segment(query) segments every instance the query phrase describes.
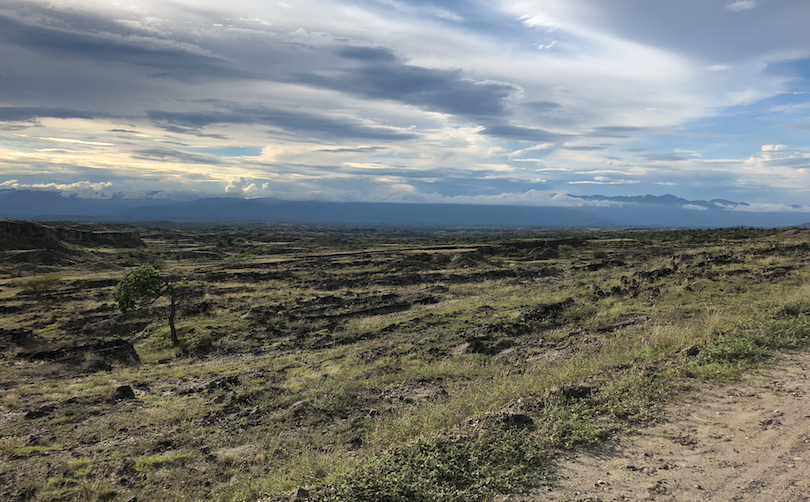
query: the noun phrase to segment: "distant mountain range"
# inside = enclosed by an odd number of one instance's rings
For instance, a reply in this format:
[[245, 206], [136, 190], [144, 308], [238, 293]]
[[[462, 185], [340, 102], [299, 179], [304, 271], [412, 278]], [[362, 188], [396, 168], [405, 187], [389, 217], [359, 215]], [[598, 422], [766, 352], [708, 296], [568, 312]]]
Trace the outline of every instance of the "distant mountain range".
[[801, 211], [802, 206], [793, 206], [794, 211], [776, 212], [752, 212], [748, 203], [716, 199], [709, 201], [693, 201], [669, 195], [657, 196], [648, 195], [631, 197], [571, 196], [571, 202], [584, 201], [586, 205], [543, 207], [529, 206], [361, 202], [290, 201], [269, 198], [251, 199], [228, 197], [210, 197], [187, 201], [150, 198], [131, 198], [119, 196], [100, 198], [84, 198], [52, 191], [11, 190], [0, 190], [0, 218], [38, 220], [80, 220], [134, 222], [141, 221], [223, 221], [297, 223], [336, 225], [363, 225], [571, 227], [717, 227], [740, 226], [771, 227], [809, 225], [810, 213]]

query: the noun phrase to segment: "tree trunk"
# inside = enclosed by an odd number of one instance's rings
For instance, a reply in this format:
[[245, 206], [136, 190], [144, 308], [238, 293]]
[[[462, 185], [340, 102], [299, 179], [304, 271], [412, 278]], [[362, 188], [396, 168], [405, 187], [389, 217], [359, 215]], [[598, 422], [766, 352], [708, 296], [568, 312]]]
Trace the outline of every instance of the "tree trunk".
[[169, 286], [170, 300], [171, 303], [169, 319], [170, 331], [170, 337], [172, 342], [175, 347], [179, 346], [179, 341], [177, 336], [177, 332], [175, 326], [176, 304], [176, 298], [175, 291], [173, 287]]

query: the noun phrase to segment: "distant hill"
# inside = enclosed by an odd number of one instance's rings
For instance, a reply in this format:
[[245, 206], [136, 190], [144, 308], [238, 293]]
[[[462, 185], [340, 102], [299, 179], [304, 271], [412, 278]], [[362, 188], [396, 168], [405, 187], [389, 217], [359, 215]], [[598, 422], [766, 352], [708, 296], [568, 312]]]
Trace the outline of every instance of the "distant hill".
[[212, 197], [186, 201], [177, 200], [115, 196], [103, 198], [83, 198], [47, 191], [3, 190], [0, 194], [0, 217], [33, 220], [76, 220], [132, 222], [139, 221], [228, 221], [325, 224], [330, 225], [373, 225], [559, 227], [687, 227], [699, 228], [740, 226], [771, 227], [806, 225], [807, 213], [795, 212], [759, 212], [732, 210], [747, 203], [716, 199], [709, 201], [693, 201], [669, 195], [655, 196], [610, 197], [597, 195], [574, 197], [584, 201], [605, 202], [605, 206], [551, 207], [493, 205], [354, 202], [290, 201], [267, 198], [248, 199], [233, 197]]

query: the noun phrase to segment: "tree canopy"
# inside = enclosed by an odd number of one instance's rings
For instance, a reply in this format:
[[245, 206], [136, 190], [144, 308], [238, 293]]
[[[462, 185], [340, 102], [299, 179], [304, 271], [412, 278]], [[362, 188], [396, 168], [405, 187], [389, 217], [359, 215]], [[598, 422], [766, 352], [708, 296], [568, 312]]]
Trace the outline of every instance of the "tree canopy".
[[165, 278], [160, 270], [153, 265], [147, 264], [125, 274], [119, 283], [113, 295], [114, 299], [123, 314], [134, 308], [141, 308], [150, 306], [158, 298], [168, 291], [170, 298], [170, 311], [169, 315], [170, 337], [175, 346], [179, 345], [175, 324], [176, 308], [176, 296], [174, 286]]
[[120, 310], [124, 313], [134, 308], [141, 308], [151, 305], [156, 299], [162, 295], [167, 284], [165, 279], [161, 271], [152, 265], [147, 264], [127, 273], [119, 283], [113, 295], [114, 299], [117, 303]]

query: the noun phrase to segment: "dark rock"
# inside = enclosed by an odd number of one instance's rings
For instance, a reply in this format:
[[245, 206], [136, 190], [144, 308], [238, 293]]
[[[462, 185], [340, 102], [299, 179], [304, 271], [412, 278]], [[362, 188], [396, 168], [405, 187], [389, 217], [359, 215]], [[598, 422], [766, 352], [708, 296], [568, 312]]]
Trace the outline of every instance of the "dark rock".
[[27, 420], [31, 420], [44, 417], [56, 410], [56, 406], [52, 404], [47, 404], [37, 408], [26, 413], [23, 418]]
[[699, 346], [695, 345], [692, 345], [682, 350], [683, 354], [689, 357], [696, 357], [694, 356], [700, 355], [699, 354], [701, 350]]
[[564, 386], [560, 389], [560, 393], [566, 400], [577, 400], [586, 398], [597, 392], [598, 388], [594, 384], [586, 383]]
[[450, 352], [454, 354], [472, 354], [495, 355], [515, 345], [514, 339], [502, 339], [495, 341], [487, 337], [475, 337], [470, 339], [465, 343], [457, 347]]
[[40, 360], [53, 361], [68, 360], [89, 353], [107, 361], [113, 361], [131, 365], [140, 363], [140, 359], [132, 344], [122, 339], [115, 339], [111, 340], [95, 340], [73, 345], [62, 345], [43, 350], [20, 352], [19, 357], [31, 360]]
[[97, 496], [96, 500], [100, 502], [108, 502], [114, 499], [118, 495], [117, 492], [113, 491], [106, 491]]
[[206, 387], [208, 391], [222, 390], [226, 390], [238, 385], [239, 383], [239, 375], [231, 375], [229, 376], [223, 377], [215, 380], [209, 383]]
[[124, 386], [119, 386], [115, 391], [112, 396], [112, 401], [132, 400], [136, 399], [134, 391], [130, 386], [126, 385]]
[[523, 316], [523, 320], [527, 322], [537, 322], [550, 321], [556, 319], [567, 308], [573, 306], [575, 302], [573, 298], [569, 298], [561, 302], [546, 304], [540, 304], [531, 309]]
[[0, 345], [9, 344], [16, 346], [30, 348], [40, 346], [46, 343], [46, 339], [34, 334], [33, 330], [24, 328], [6, 329], [0, 328]]
[[528, 415], [515, 413], [508, 413], [502, 412], [489, 417], [488, 422], [501, 428], [507, 430], [515, 429], [524, 430], [535, 430], [535, 424], [532, 418]]
[[293, 502], [308, 499], [309, 497], [309, 491], [303, 488], [299, 488], [291, 494], [289, 501]]
[[104, 371], [108, 372], [112, 370], [111, 364], [103, 360], [97, 359], [91, 359], [83, 363], [81, 371], [83, 373], [94, 373]]

